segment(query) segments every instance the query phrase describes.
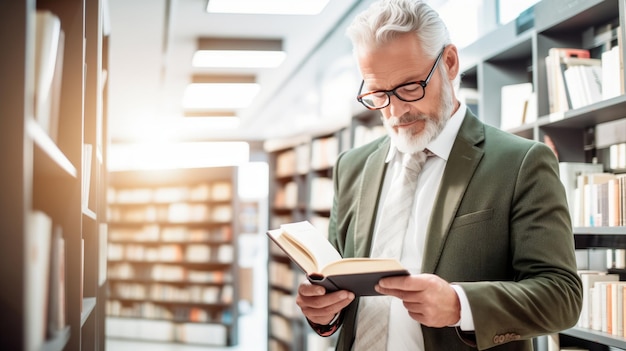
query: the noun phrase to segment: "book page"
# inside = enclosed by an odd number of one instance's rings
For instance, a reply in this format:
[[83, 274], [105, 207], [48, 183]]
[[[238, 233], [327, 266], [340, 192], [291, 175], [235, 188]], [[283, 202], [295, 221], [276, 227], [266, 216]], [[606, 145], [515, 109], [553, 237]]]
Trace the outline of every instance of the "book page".
[[400, 271], [406, 271], [406, 269], [402, 266], [398, 260], [386, 258], [345, 258], [340, 261], [332, 262], [323, 268], [323, 275], [328, 276], [343, 274], [353, 274], [379, 272]]
[[267, 231], [268, 236], [286, 253], [291, 260], [295, 263], [308, 275], [317, 271], [317, 267], [314, 258], [309, 251], [302, 247], [302, 245], [288, 236], [282, 229], [276, 229]]
[[316, 273], [321, 273], [322, 268], [332, 262], [343, 259], [340, 255], [328, 240], [322, 236], [318, 230], [311, 224], [307, 221], [299, 222], [281, 225], [283, 232], [293, 240], [298, 242], [313, 258], [317, 267]]

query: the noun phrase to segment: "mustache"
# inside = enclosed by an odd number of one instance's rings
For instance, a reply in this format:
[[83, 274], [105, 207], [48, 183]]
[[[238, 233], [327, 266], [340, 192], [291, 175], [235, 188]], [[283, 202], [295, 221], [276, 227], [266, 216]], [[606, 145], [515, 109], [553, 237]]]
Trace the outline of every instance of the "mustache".
[[404, 114], [404, 115], [397, 117], [392, 116], [386, 119], [385, 118], [385, 117], [381, 115], [381, 119], [383, 122], [387, 121], [386, 122], [389, 126], [394, 127], [403, 124], [407, 124], [412, 123], [419, 120], [426, 120], [430, 118], [427, 115], [423, 114]]

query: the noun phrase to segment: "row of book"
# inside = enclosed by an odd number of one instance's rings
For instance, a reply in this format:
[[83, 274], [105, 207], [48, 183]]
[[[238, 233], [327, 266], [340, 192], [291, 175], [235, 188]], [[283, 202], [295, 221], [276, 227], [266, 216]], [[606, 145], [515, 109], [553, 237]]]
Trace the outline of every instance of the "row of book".
[[114, 222], [152, 222], [159, 221], [175, 223], [196, 222], [206, 222], [210, 221], [217, 222], [228, 222], [232, 220], [233, 216], [233, 207], [230, 205], [215, 205], [192, 203], [169, 203], [171, 204], [157, 205], [152, 204], [139, 207], [127, 208], [111, 207], [108, 211], [108, 220]]
[[[313, 170], [321, 170], [333, 167], [339, 154], [349, 144], [350, 134], [350, 129], [345, 129], [342, 133], [341, 139], [335, 136], [313, 139], [310, 143], [306, 142], [300, 143], [292, 148], [279, 153], [276, 158], [275, 171], [277, 177], [285, 177], [305, 174]], [[385, 128], [381, 125], [370, 126], [358, 125], [354, 127], [353, 147], [358, 147], [377, 138], [386, 134]]]
[[113, 337], [155, 341], [184, 343], [217, 346], [226, 346], [228, 341], [228, 331], [225, 325], [213, 323], [176, 323], [168, 321], [130, 318], [107, 318], [106, 323], [107, 336]]
[[108, 278], [118, 280], [136, 280], [190, 283], [213, 283], [218, 284], [233, 282], [232, 274], [230, 272], [218, 270], [212, 271], [194, 269], [190, 269], [184, 266], [173, 264], [135, 265], [127, 262], [119, 261], [119, 262], [110, 262], [108, 272]]
[[[332, 179], [327, 177], [313, 177], [311, 181], [309, 193], [309, 207], [314, 210], [321, 211], [330, 210], [332, 203], [334, 191]], [[275, 208], [282, 209], [295, 209], [299, 204], [299, 192], [298, 183], [294, 181], [291, 181], [284, 184], [284, 186], [275, 188], [273, 204]]]
[[580, 271], [579, 274], [583, 284], [583, 304], [578, 324], [579, 327], [590, 329], [618, 336], [622, 336], [626, 335], [624, 332], [626, 311], [626, 282], [619, 281], [619, 275], [600, 271]]
[[333, 166], [340, 151], [340, 142], [338, 138], [334, 136], [314, 139], [309, 143], [300, 143], [292, 148], [279, 153], [276, 158], [275, 172], [278, 177], [283, 177], [306, 174], [311, 170], [327, 169]]
[[294, 146], [296, 147], [282, 152], [277, 155], [276, 159], [275, 172], [278, 177], [286, 177], [301, 174], [306, 174], [310, 169], [309, 154], [310, 156], [310, 144], [305, 143]]
[[181, 225], [168, 225], [164, 226], [156, 224], [149, 224], [138, 227], [123, 227], [111, 228], [109, 232], [109, 237], [111, 242], [123, 242], [127, 241], [152, 243], [161, 242], [165, 243], [170, 242], [200, 243], [217, 242], [228, 242], [232, 240], [233, 233], [231, 225], [224, 225], [212, 228], [198, 228]]
[[330, 137], [314, 139], [311, 143], [311, 149], [310, 164], [312, 169], [316, 170], [329, 168], [333, 166], [340, 152], [339, 143], [339, 138], [332, 136]]
[[153, 188], [148, 187], [132, 188], [120, 188], [118, 189], [110, 187], [107, 192], [107, 199], [110, 204], [136, 204], [159, 203], [193, 202], [208, 201], [227, 201], [233, 198], [233, 194], [232, 183], [225, 181], [216, 181], [187, 186], [165, 186]]
[[192, 285], [183, 287], [176, 285], [157, 283], [142, 284], [138, 283], [113, 282], [110, 286], [110, 299], [150, 300], [153, 302], [171, 302], [194, 303], [204, 303], [209, 304], [224, 303], [228, 304], [233, 302], [233, 289], [232, 285], [216, 286], [204, 286]]
[[276, 187], [274, 194], [274, 199], [273, 203], [275, 208], [282, 209], [292, 209], [298, 207], [299, 190], [297, 182], [293, 181], [289, 181], [281, 187]]
[[626, 226], [626, 174], [616, 174], [604, 172], [602, 164], [575, 163], [562, 161], [559, 165], [560, 169], [560, 176], [566, 190], [573, 226], [578, 227], [613, 226]]
[[271, 329], [272, 337], [276, 338], [285, 342], [290, 342], [295, 339], [294, 333], [291, 321], [288, 319], [282, 316], [274, 314], [269, 315], [269, 331]]
[[212, 246], [204, 244], [161, 244], [156, 246], [150, 245], [109, 243], [108, 248], [108, 257], [109, 261], [127, 261], [158, 262], [187, 263], [205, 263], [209, 262], [230, 263], [234, 261], [235, 250], [232, 244], [222, 244], [218, 246]]
[[213, 308], [190, 306], [173, 306], [169, 304], [157, 304], [145, 301], [139, 302], [131, 302], [116, 300], [109, 300], [106, 304], [106, 310], [107, 316], [129, 318], [142, 318], [172, 321], [185, 321], [199, 323], [229, 323], [232, 318], [229, 311], [217, 310]]
[[291, 318], [296, 318], [301, 315], [300, 310], [295, 301], [295, 296], [291, 294], [281, 290], [269, 290], [268, 306], [270, 312], [275, 312], [286, 317]]
[[291, 349], [288, 345], [278, 340], [274, 339], [270, 339], [269, 341], [268, 339], [268, 351], [290, 351]]
[[575, 48], [551, 48], [545, 58], [548, 88], [550, 113], [560, 113], [624, 94], [623, 69], [621, 53], [622, 41], [619, 27], [610, 23], [598, 28], [590, 28], [584, 35], [583, 39], [602, 51], [596, 58], [591, 56], [591, 51], [587, 49]]
[[[594, 37], [588, 40], [601, 48], [602, 52], [596, 58], [591, 56], [591, 50], [571, 47], [549, 49], [545, 61], [549, 108], [549, 114], [561, 114], [571, 109], [575, 109], [618, 96], [624, 93], [623, 71], [621, 52], [621, 38], [618, 38], [619, 28], [609, 24], [603, 29], [594, 29], [593, 33], [587, 35]], [[506, 130], [535, 121], [538, 117], [536, 92], [531, 82], [506, 85], [501, 87], [501, 123], [500, 128]]]
[[316, 177], [311, 179], [310, 190], [309, 207], [314, 210], [321, 211], [329, 211], [332, 205], [334, 192], [333, 183], [332, 179], [327, 177]]
[[[296, 277], [297, 272], [291, 269], [290, 263], [286, 263], [274, 261], [270, 261], [268, 269], [269, 285], [277, 287], [291, 291], [296, 288], [297, 284]], [[281, 250], [271, 246], [274, 246], [274, 244], [270, 244], [270, 253], [275, 253], [282, 252], [279, 254], [284, 255]]]
[[354, 127], [354, 147], [361, 146], [378, 138], [387, 134], [385, 127], [382, 125], [371, 126], [359, 125]]

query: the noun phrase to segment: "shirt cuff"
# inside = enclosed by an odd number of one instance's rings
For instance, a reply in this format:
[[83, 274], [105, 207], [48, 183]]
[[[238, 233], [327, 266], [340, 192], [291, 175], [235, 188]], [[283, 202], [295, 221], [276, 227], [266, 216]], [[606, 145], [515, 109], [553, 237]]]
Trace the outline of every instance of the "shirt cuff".
[[461, 317], [459, 321], [455, 324], [450, 326], [460, 327], [461, 330], [466, 331], [474, 331], [475, 329], [473, 321], [473, 317], [469, 302], [465, 293], [461, 286], [453, 284], [450, 284], [455, 291], [459, 299], [461, 307]]
[[311, 321], [307, 318], [307, 322], [318, 335], [325, 337], [333, 335], [338, 329], [342, 323], [342, 319], [343, 313], [337, 313], [330, 323], [326, 325], [322, 325], [315, 323]]

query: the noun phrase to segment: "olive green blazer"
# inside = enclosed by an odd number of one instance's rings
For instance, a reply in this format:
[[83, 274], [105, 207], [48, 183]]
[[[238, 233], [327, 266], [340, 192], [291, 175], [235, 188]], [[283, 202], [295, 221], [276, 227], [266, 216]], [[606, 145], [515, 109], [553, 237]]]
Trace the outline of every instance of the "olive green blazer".
[[[559, 179], [557, 158], [545, 144], [518, 137], [482, 123], [468, 109], [446, 165], [431, 217], [422, 265], [423, 273], [433, 273], [464, 288], [471, 306], [475, 328], [475, 333], [465, 333], [455, 327], [437, 328], [422, 327], [427, 351], [492, 349], [497, 350], [532, 350], [532, 337], [560, 331], [576, 324], [581, 309], [582, 295], [581, 283], [576, 271], [573, 234], [563, 186]], [[386, 167], [384, 161], [390, 146], [390, 139], [386, 136], [364, 146], [340, 154], [334, 170], [334, 197], [329, 229], [329, 239], [344, 257], [365, 257], [369, 255], [378, 201]], [[344, 310], [337, 350], [351, 351], [355, 335], [357, 299]]]

